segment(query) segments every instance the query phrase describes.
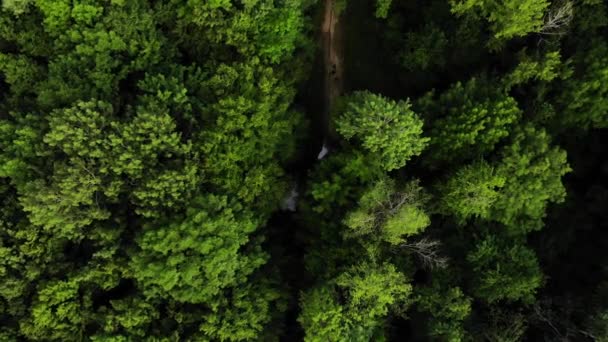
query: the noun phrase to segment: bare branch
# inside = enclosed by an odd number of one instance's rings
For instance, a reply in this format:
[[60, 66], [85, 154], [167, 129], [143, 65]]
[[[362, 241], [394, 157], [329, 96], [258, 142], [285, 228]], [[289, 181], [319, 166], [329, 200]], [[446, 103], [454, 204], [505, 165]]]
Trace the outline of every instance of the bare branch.
[[569, 26], [573, 18], [573, 5], [571, 1], [565, 0], [556, 3], [547, 13], [544, 18], [544, 22], [542, 27], [537, 33], [544, 35], [557, 35], [557, 36], [566, 34]]
[[432, 240], [425, 238], [420, 240], [412, 243], [405, 243], [400, 246], [411, 251], [416, 254], [422, 263], [424, 268], [430, 269], [439, 268], [443, 268], [447, 267], [448, 259], [440, 254], [440, 249], [441, 243], [436, 240]]
[[565, 338], [564, 336], [557, 327], [553, 324], [553, 320], [551, 312], [546, 310], [537, 303], [536, 303], [533, 308], [534, 309], [534, 313], [537, 319], [542, 322], [546, 324], [547, 326], [551, 328], [555, 335], [559, 340], [563, 340]]

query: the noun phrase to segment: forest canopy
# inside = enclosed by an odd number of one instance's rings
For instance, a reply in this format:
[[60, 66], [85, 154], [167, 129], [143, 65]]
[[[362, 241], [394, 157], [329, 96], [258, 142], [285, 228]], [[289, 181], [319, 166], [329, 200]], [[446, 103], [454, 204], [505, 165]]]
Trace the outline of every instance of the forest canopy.
[[2, 0], [0, 10], [0, 341], [524, 341], [608, 341], [608, 2], [601, 0], [359, 0]]

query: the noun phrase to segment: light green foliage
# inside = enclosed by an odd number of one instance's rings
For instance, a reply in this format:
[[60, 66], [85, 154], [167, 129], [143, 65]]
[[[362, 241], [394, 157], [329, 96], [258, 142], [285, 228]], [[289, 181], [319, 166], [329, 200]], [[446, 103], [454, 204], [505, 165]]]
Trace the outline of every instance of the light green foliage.
[[93, 102], [81, 102], [71, 108], [55, 111], [48, 116], [49, 126], [49, 131], [44, 137], [44, 142], [53, 148], [57, 148], [67, 155], [76, 157], [95, 158], [100, 158], [104, 157], [105, 134], [104, 130], [110, 123], [111, 118], [113, 114], [113, 108], [109, 103], [91, 101]]
[[479, 242], [475, 248], [466, 256], [471, 268], [473, 279], [473, 296], [489, 303], [505, 300], [513, 301], [520, 300], [527, 303], [533, 302], [536, 291], [543, 283], [543, 277], [534, 251], [517, 242], [493, 236], [489, 236]]
[[[61, 275], [59, 279], [68, 277], [68, 280], [39, 280], [37, 291], [25, 294], [32, 294], [32, 303], [26, 316], [20, 319], [20, 336], [25, 336], [30, 340], [75, 341], [82, 340], [89, 336], [87, 329], [91, 329], [89, 324], [98, 318], [94, 304], [95, 296], [103, 293], [107, 286], [116, 285], [120, 274], [116, 273], [112, 276], [112, 284], [108, 283], [101, 279], [93, 279], [84, 272], [80, 274], [69, 273]], [[102, 272], [117, 272], [118, 268], [114, 266], [112, 270], [102, 270]], [[101, 281], [100, 287], [93, 283], [98, 280]]]
[[577, 70], [572, 77], [565, 81], [565, 85], [562, 95], [560, 99], [560, 103], [563, 108], [563, 121], [557, 124], [566, 124], [575, 127], [596, 127], [601, 128], [608, 127], [608, 43], [597, 41], [590, 50], [582, 50], [575, 56], [574, 63]]
[[386, 316], [391, 308], [396, 305], [405, 305], [412, 291], [412, 287], [407, 282], [405, 276], [401, 273], [392, 265], [387, 263], [382, 265], [361, 264], [354, 267], [345, 273], [341, 274], [336, 280], [336, 284], [340, 287], [346, 290], [346, 299], [348, 303], [349, 312], [354, 320], [358, 322], [363, 322], [368, 318], [376, 318]]
[[533, 32], [538, 32], [543, 23], [543, 16], [550, 3], [546, 0], [520, 0], [498, 1], [494, 0], [490, 1], [474, 0], [449, 0], [452, 7], [452, 12], [457, 15], [474, 15], [478, 14], [485, 18], [490, 22], [494, 37], [499, 40], [506, 40]]
[[391, 217], [387, 218], [383, 229], [384, 231], [386, 241], [394, 245], [401, 243], [405, 240], [403, 238], [421, 233], [430, 223], [430, 218], [421, 208], [411, 205], [406, 205], [401, 208]]
[[31, 306], [28, 311], [28, 316], [20, 322], [20, 332], [29, 339], [36, 340], [78, 341], [87, 338], [87, 324], [95, 318], [94, 301], [94, 293], [100, 293], [117, 285], [121, 275], [121, 264], [120, 259], [111, 260], [114, 256], [108, 255], [106, 260], [100, 253], [95, 253], [88, 266], [76, 272], [72, 271], [58, 275], [57, 279], [46, 280], [40, 279], [33, 296]]
[[158, 165], [158, 158], [170, 158], [174, 156], [182, 156], [188, 153], [190, 148], [189, 144], [181, 144], [180, 134], [176, 130], [175, 122], [167, 112], [153, 112], [145, 108], [138, 108], [137, 112], [132, 121], [124, 125], [113, 124], [114, 131], [107, 138], [110, 142], [112, 151], [116, 158], [115, 164], [108, 167], [112, 172], [119, 175], [123, 174], [131, 178], [137, 179], [154, 167]]
[[504, 224], [509, 232], [513, 234], [522, 234], [542, 228], [546, 207], [549, 202], [558, 203], [564, 201], [566, 194], [565, 189], [562, 183], [562, 177], [571, 170], [567, 162], [566, 152], [559, 148], [550, 145], [551, 138], [546, 131], [527, 125], [513, 134], [512, 142], [501, 150], [501, 160], [495, 164], [496, 175], [507, 179], [492, 207], [490, 217], [495, 220]]
[[178, 301], [196, 303], [204, 303], [209, 301], [225, 287], [235, 285], [265, 261], [265, 254], [254, 254], [250, 256], [241, 255], [239, 251], [248, 241], [248, 235], [256, 229], [257, 223], [250, 218], [234, 212], [231, 208], [235, 204], [229, 204], [226, 198], [211, 195], [196, 199], [184, 218], [178, 220], [175, 216], [172, 221], [157, 227], [149, 227], [138, 237], [137, 242], [141, 250], [132, 256], [131, 266], [135, 277], [141, 284], [145, 293], [150, 296], [169, 296]]
[[519, 63], [514, 70], [505, 76], [503, 80], [506, 89], [510, 89], [514, 86], [523, 84], [531, 80], [548, 82], [551, 81], [560, 75], [561, 60], [560, 51], [550, 51], [548, 52], [540, 58], [532, 58], [524, 51], [520, 52], [520, 59]]
[[108, 219], [111, 214], [97, 203], [95, 197], [97, 192], [101, 191], [101, 180], [87, 172], [86, 165], [77, 159], [69, 164], [56, 164], [54, 173], [50, 185], [41, 180], [33, 181], [23, 187], [24, 196], [19, 199], [24, 211], [28, 212], [30, 220], [33, 224], [42, 227], [58, 237], [63, 237], [73, 239], [81, 239], [85, 237], [83, 228], [98, 220]]
[[[259, 21], [252, 20], [253, 26], [261, 28], [258, 36], [259, 42], [256, 47], [262, 57], [266, 57], [272, 62], [277, 62], [290, 56], [295, 49], [299, 47], [298, 44], [303, 43], [302, 33], [304, 24], [303, 9], [303, 1], [295, 0], [281, 2], [264, 1], [266, 6], [275, 6], [269, 12], [261, 26]], [[257, 13], [264, 13], [263, 9]]]
[[336, 118], [336, 130], [347, 140], [353, 139], [362, 144], [363, 148], [374, 154], [379, 154], [385, 169], [390, 170], [402, 167], [413, 157], [420, 154], [430, 139], [421, 136], [423, 123], [417, 115], [411, 110], [409, 101], [396, 101], [365, 91], [352, 93], [348, 98], [345, 111]]
[[[301, 302], [302, 311], [298, 320], [306, 332], [305, 341], [366, 341], [370, 340], [386, 315], [393, 310], [401, 310], [407, 306], [412, 289], [404, 275], [396, 270], [395, 266], [387, 264], [378, 265], [365, 263], [352, 267], [324, 286], [315, 288], [302, 295]], [[339, 305], [337, 299], [337, 289], [344, 294], [344, 305]], [[334, 284], [339, 288], [333, 290]]]
[[282, 314], [286, 308], [281, 294], [273, 283], [267, 279], [259, 279], [253, 278], [246, 284], [236, 287], [228, 293], [224, 293], [209, 305], [213, 311], [203, 315], [203, 322], [200, 326], [200, 330], [204, 333], [205, 339], [225, 341], [249, 341], [258, 338], [263, 338], [261, 334], [273, 315]]
[[135, 296], [130, 296], [124, 299], [111, 300], [109, 306], [102, 309], [108, 311], [103, 313], [102, 331], [104, 332], [92, 337], [92, 340], [104, 341], [108, 340], [112, 341], [113, 338], [118, 341], [127, 340], [126, 337], [119, 338], [116, 334], [125, 331], [127, 336], [143, 338], [148, 334], [149, 325], [159, 318], [159, 312], [150, 301], [146, 301], [145, 297]]
[[292, 89], [281, 83], [273, 69], [262, 65], [256, 58], [247, 63], [219, 66], [214, 75], [201, 86], [207, 91], [212, 92], [215, 100], [206, 110], [213, 114], [210, 120], [215, 123], [214, 127], [200, 132], [200, 150], [206, 157], [204, 167], [214, 185], [229, 193], [234, 194], [247, 203], [254, 203], [265, 209], [276, 206], [286, 191], [287, 185], [278, 181], [283, 174], [277, 162], [287, 159], [293, 152], [292, 133], [296, 125], [300, 123], [300, 116], [288, 109], [294, 94]]
[[347, 334], [348, 327], [344, 311], [346, 309], [336, 301], [334, 291], [327, 287], [316, 287], [302, 294], [300, 301], [301, 312], [298, 321], [306, 333], [305, 340], [307, 342], [338, 341], [342, 340]]
[[468, 219], [472, 217], [477, 217], [485, 219], [490, 218], [490, 211], [494, 203], [500, 195], [500, 189], [504, 186], [507, 176], [497, 174], [494, 168], [482, 160], [459, 169], [443, 184], [439, 184], [438, 188], [440, 195], [440, 207], [441, 211], [447, 214], [454, 215], [460, 223], [464, 223]]
[[454, 342], [463, 341], [465, 336], [463, 322], [469, 315], [471, 311], [471, 299], [464, 295], [459, 287], [450, 287], [446, 283], [434, 278], [430, 286], [417, 289], [416, 304], [419, 311], [425, 312], [430, 315], [429, 324], [429, 335], [435, 338], [439, 338], [446, 341]]
[[42, 286], [32, 307], [31, 320], [23, 323], [21, 329], [24, 334], [30, 338], [38, 340], [42, 339], [59, 340], [77, 340], [84, 337], [84, 331], [87, 318], [87, 312], [90, 308], [91, 302], [83, 301], [78, 293], [79, 287], [77, 282], [73, 281], [55, 281]]
[[508, 136], [511, 126], [521, 117], [521, 112], [515, 100], [499, 88], [495, 87], [489, 80], [473, 78], [464, 84], [459, 81], [438, 97], [432, 92], [419, 99], [416, 104], [416, 108], [426, 116], [433, 118], [430, 129], [431, 143], [429, 147], [430, 159], [447, 162], [481, 156], [493, 150], [495, 145], [502, 139]]
[[81, 229], [95, 221], [109, 218], [109, 213], [103, 208], [105, 200], [114, 201], [125, 187], [123, 176], [139, 184], [132, 189], [133, 201], [142, 209], [137, 211], [144, 216], [154, 216], [150, 208], [158, 209], [172, 206], [183, 201], [190, 188], [198, 182], [198, 174], [192, 164], [165, 163], [166, 170], [159, 167], [159, 158], [170, 159], [178, 156], [189, 158], [190, 144], [182, 144], [179, 136], [175, 131], [175, 125], [170, 115], [151, 112], [147, 106], [141, 108], [131, 122], [121, 123], [111, 120], [113, 112], [109, 103], [93, 102], [80, 102], [72, 108], [54, 111], [49, 117], [49, 130], [42, 140], [47, 145], [37, 147], [69, 157], [65, 162], [58, 162], [53, 165], [53, 175], [50, 181], [34, 180], [22, 185], [21, 190], [24, 194], [20, 201], [29, 214], [32, 223], [53, 231], [60, 236], [83, 238]]
[[77, 2], [40, 0], [36, 5], [44, 17], [43, 23], [45, 31], [53, 45], [53, 50], [46, 52], [52, 56], [48, 65], [48, 79], [41, 82], [38, 97], [39, 104], [48, 108], [68, 104], [78, 99], [88, 100], [94, 98], [109, 100], [118, 94], [119, 82], [127, 77], [129, 73], [147, 68], [160, 61], [162, 38], [155, 27], [151, 12], [141, 9], [149, 6], [141, 1], [129, 1], [123, 6], [108, 6], [104, 8], [101, 4], [85, 4]]
[[[153, 216], [146, 207], [157, 209], [164, 206], [169, 207], [182, 202], [189, 189], [198, 183], [198, 175], [190, 161], [191, 156], [190, 151], [191, 147], [189, 143], [182, 143], [174, 121], [167, 113], [168, 108], [145, 105], [138, 108], [137, 114], [130, 123], [122, 125], [114, 122], [111, 126], [113, 131], [106, 139], [108, 148], [105, 157], [114, 156], [114, 162], [109, 165], [103, 165], [100, 169], [100, 173], [109, 172], [118, 176], [125, 175], [139, 183], [133, 192], [133, 201], [141, 207], [139, 213], [145, 216]], [[161, 168], [159, 164], [160, 159], [167, 160], [165, 169]], [[182, 157], [185, 161], [181, 162]]]
[[383, 178], [376, 182], [368, 191], [364, 193], [359, 201], [359, 207], [346, 216], [344, 223], [350, 230], [344, 233], [348, 237], [358, 237], [368, 239], [378, 239], [396, 245], [403, 243], [405, 238], [419, 233], [430, 224], [430, 219], [422, 209], [427, 198], [417, 181], [410, 182], [402, 189], [398, 189], [391, 178]]

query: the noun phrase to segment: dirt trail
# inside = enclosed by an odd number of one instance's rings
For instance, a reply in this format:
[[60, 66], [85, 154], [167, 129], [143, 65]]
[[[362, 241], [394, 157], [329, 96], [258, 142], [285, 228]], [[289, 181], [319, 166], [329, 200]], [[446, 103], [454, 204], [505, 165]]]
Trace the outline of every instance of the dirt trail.
[[324, 81], [325, 111], [325, 121], [329, 122], [329, 114], [335, 102], [336, 98], [342, 94], [343, 88], [343, 77], [342, 34], [341, 25], [339, 25], [339, 15], [334, 8], [334, 0], [325, 0], [324, 17], [322, 25], [322, 41], [323, 47], [325, 76]]

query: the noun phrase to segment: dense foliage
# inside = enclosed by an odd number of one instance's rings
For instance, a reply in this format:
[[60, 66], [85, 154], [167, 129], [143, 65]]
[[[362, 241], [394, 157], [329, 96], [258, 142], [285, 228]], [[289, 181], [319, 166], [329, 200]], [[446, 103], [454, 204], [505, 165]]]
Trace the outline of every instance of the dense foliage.
[[430, 0], [2, 0], [0, 16], [0, 341], [608, 341], [608, 2], [601, 0]]

